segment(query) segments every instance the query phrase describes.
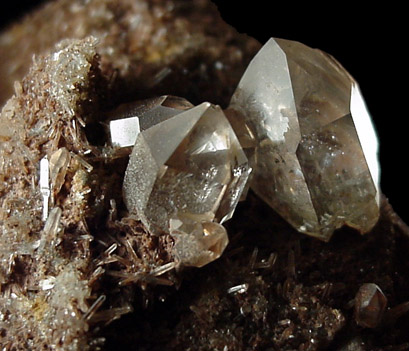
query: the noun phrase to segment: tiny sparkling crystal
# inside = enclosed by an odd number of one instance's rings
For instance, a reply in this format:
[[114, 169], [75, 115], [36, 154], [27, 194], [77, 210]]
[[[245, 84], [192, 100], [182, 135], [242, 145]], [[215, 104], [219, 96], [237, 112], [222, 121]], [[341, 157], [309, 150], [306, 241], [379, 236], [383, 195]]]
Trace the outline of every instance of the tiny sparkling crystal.
[[246, 283], [242, 284], [239, 285], [235, 286], [234, 286], [228, 289], [227, 292], [229, 294], [242, 294], [246, 292], [247, 292], [249, 285]]
[[[285, 219], [299, 231], [328, 241], [334, 230], [346, 224], [364, 233], [369, 231], [377, 222], [379, 215], [379, 172], [377, 158], [377, 140], [373, 126], [357, 84], [335, 59], [319, 50], [315, 50], [297, 42], [271, 38], [258, 53], [247, 68], [232, 98], [227, 114], [250, 159], [254, 168], [251, 185], [253, 190]], [[256, 145], [252, 150], [251, 139]]]

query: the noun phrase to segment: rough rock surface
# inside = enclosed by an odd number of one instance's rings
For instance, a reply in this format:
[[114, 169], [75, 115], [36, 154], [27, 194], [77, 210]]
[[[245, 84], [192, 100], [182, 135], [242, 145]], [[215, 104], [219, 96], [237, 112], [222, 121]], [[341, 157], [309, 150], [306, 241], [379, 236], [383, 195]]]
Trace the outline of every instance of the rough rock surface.
[[[0, 162], [2, 182], [1, 189], [1, 241], [0, 245], [1, 269], [0, 277], [1, 287], [1, 327], [3, 331], [2, 347], [26, 349], [69, 345], [73, 351], [86, 344], [84, 333], [87, 324], [79, 317], [88, 310], [87, 301], [91, 293], [85, 269], [90, 262], [89, 239], [85, 217], [86, 206], [85, 197], [89, 191], [88, 174], [85, 167], [74, 156], [84, 151], [77, 129], [79, 125], [79, 105], [82, 93], [88, 96], [95, 52], [95, 38], [81, 42], [60, 44], [55, 54], [34, 62], [30, 72], [23, 81], [15, 84], [15, 94], [3, 108], [0, 119]], [[40, 159], [45, 155], [50, 155], [63, 145], [71, 152], [72, 158], [66, 177], [68, 188], [62, 190], [64, 195], [55, 194], [55, 207], [51, 212], [46, 225], [41, 222], [42, 199], [38, 185], [38, 167]], [[75, 245], [71, 252], [64, 249], [66, 245]]]
[[[151, 236], [140, 224], [128, 216], [120, 193], [127, 160], [104, 145], [106, 135], [103, 122], [107, 111], [118, 104], [133, 99], [166, 94], [183, 96], [196, 104], [206, 100], [226, 106], [246, 66], [259, 47], [255, 41], [240, 35], [221, 21], [214, 6], [206, 1], [61, 1], [50, 3], [0, 35], [0, 71], [3, 77], [1, 99], [5, 102], [0, 118], [0, 345], [4, 350], [134, 350], [369, 350], [405, 350], [409, 348], [407, 303], [409, 296], [408, 228], [393, 211], [386, 199], [382, 200], [381, 219], [372, 232], [364, 236], [346, 227], [336, 232], [328, 244], [297, 233], [251, 192], [247, 202], [241, 204], [232, 220], [226, 223], [231, 242], [221, 259], [201, 269], [176, 270], [172, 254], [173, 240], [170, 236]], [[388, 300], [385, 315], [377, 329], [359, 327], [355, 321], [352, 301], [363, 283], [377, 283]], [[65, 158], [55, 170], [57, 179], [47, 223], [42, 222], [42, 198], [38, 181], [40, 160], [46, 155], [50, 161], [54, 155]], [[54, 46], [60, 40], [74, 36], [81, 40], [66, 40]]]
[[82, 38], [91, 35], [99, 40], [98, 51], [102, 73], [109, 78], [114, 92], [121, 94], [120, 100], [133, 99], [144, 94], [154, 95], [165, 94], [172, 90], [175, 95], [184, 97], [195, 104], [205, 101], [216, 103], [227, 103], [247, 63], [261, 46], [256, 41], [237, 32], [222, 21], [216, 7], [210, 1], [204, 0], [185, 1], [107, 0], [80, 1], [60, 0], [47, 3], [39, 10], [28, 15], [21, 23], [17, 23], [0, 35], [0, 51], [1, 57], [0, 74], [4, 79], [0, 87], [0, 102], [4, 102], [13, 94], [13, 82], [21, 79], [28, 70], [31, 63], [31, 56], [50, 51], [58, 41], [68, 38]]

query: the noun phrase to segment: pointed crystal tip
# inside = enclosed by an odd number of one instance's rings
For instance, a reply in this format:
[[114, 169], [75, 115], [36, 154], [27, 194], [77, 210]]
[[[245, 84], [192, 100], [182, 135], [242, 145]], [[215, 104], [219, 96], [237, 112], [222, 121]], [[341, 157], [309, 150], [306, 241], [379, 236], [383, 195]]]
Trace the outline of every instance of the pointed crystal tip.
[[[227, 244], [227, 234], [221, 224], [231, 217], [246, 185], [251, 170], [244, 152], [231, 126], [220, 107], [206, 102], [163, 119], [138, 133], [124, 178], [123, 191], [125, 203], [130, 212], [138, 217], [152, 234], [175, 233], [179, 237], [176, 251], [183, 264], [199, 266], [218, 258]], [[182, 254], [179, 244], [201, 247], [206, 253], [196, 253], [196, 259], [190, 253]], [[152, 111], [147, 111], [140, 119], [141, 124], [144, 117]]]
[[115, 146], [120, 147], [126, 147], [133, 146], [136, 140], [137, 135], [142, 131], [147, 129], [154, 125], [174, 116], [179, 113], [194, 106], [185, 99], [173, 96], [166, 95], [159, 97], [135, 102], [127, 104], [123, 104], [109, 114], [111, 119], [110, 124], [111, 143]]
[[383, 314], [387, 306], [387, 299], [380, 288], [380, 287], [373, 283], [366, 283], [361, 286], [358, 291], [355, 297], [354, 315], [357, 324], [363, 327], [368, 328], [376, 328], [382, 320]]
[[373, 125], [357, 84], [343, 67], [330, 55], [297, 42], [271, 38], [253, 59], [243, 76], [232, 98], [228, 115], [242, 144], [247, 146], [250, 140], [256, 139], [256, 147], [246, 149], [254, 168], [251, 185], [253, 190], [295, 228], [301, 232], [326, 240], [330, 238], [334, 230], [346, 224], [364, 233], [369, 231], [377, 222], [379, 215], [379, 168], [377, 158], [378, 143]]
[[190, 229], [188, 233], [184, 232], [179, 229], [172, 229], [171, 234], [175, 239], [175, 245], [173, 249], [175, 255], [177, 259], [182, 265], [186, 266], [201, 267], [219, 258], [228, 244], [228, 236], [225, 228], [220, 224], [213, 222], [196, 222]]

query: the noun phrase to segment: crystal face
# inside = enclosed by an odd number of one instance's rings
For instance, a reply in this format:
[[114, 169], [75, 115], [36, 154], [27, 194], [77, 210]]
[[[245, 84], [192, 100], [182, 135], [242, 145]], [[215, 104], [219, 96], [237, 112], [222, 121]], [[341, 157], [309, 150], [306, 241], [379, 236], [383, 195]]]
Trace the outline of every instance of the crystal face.
[[[233, 130], [220, 107], [207, 103], [203, 103], [156, 124], [138, 134], [125, 174], [123, 189], [125, 202], [129, 211], [137, 216], [152, 234], [159, 235], [167, 232], [180, 238], [179, 248], [187, 245], [186, 243], [193, 240], [197, 245], [209, 251], [207, 263], [218, 257], [227, 244], [227, 234], [223, 227], [219, 225], [231, 217], [247, 181], [250, 170], [247, 159]], [[203, 265], [206, 259], [196, 258], [196, 262], [190, 258], [184, 260], [185, 264]], [[187, 241], [185, 234], [192, 234], [191, 238]], [[179, 250], [178, 257], [184, 257]], [[191, 251], [194, 245], [190, 243]]]
[[378, 326], [381, 321], [384, 312], [387, 306], [387, 300], [380, 287], [373, 283], [366, 283], [360, 287], [355, 297], [354, 313], [357, 324], [363, 327], [370, 328], [374, 328]]
[[134, 103], [126, 104], [122, 105], [117, 109], [111, 113], [116, 118], [121, 117], [123, 118], [112, 120], [110, 124], [111, 143], [116, 146], [123, 147], [133, 146], [140, 131], [148, 129], [153, 125], [172, 117], [186, 109], [193, 107], [193, 105], [185, 99], [177, 97], [164, 95], [160, 97]]
[[299, 231], [328, 241], [334, 230], [346, 224], [363, 232], [369, 231], [377, 222], [379, 215], [379, 172], [377, 158], [377, 138], [363, 99], [357, 84], [340, 64], [328, 54], [296, 42], [278, 39], [270, 39], [254, 58], [244, 74], [233, 96], [227, 113], [241, 142], [249, 146], [249, 139], [254, 139], [255, 147], [249, 156], [255, 166], [250, 187], [286, 220]]
[[184, 223], [178, 220], [174, 221], [172, 219], [170, 226], [170, 231], [175, 239], [174, 253], [178, 260], [187, 266], [201, 267], [213, 261], [221, 256], [228, 243], [228, 236], [225, 228], [220, 224], [208, 221], [204, 222], [188, 221]]

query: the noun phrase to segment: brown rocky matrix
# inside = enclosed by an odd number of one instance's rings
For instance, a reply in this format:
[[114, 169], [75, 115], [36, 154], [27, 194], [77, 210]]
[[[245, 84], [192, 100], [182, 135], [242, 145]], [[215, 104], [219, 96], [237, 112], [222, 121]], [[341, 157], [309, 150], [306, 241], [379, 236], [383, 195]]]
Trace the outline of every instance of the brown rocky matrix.
[[[0, 35], [1, 98], [4, 103], [0, 119], [0, 343], [5, 350], [85, 350], [90, 349], [195, 350], [404, 350], [408, 348], [409, 316], [404, 314], [409, 293], [408, 231], [383, 197], [379, 224], [365, 237], [347, 228], [337, 231], [330, 242], [326, 243], [298, 234], [250, 192], [248, 201], [239, 206], [233, 220], [227, 222], [230, 243], [222, 258], [203, 268], [175, 272], [172, 253], [174, 242], [170, 236], [151, 236], [140, 223], [129, 217], [123, 202], [121, 190], [127, 160], [105, 145], [107, 138], [105, 120], [108, 111], [123, 102], [166, 94], [181, 96], [196, 104], [206, 100], [226, 107], [243, 72], [260, 45], [252, 39], [240, 35], [221, 21], [214, 6], [207, 1], [79, 1], [58, 1], [49, 3]], [[388, 305], [384, 316], [375, 329], [360, 327], [355, 320], [352, 301], [363, 283], [376, 283], [387, 297]], [[43, 195], [38, 184], [40, 160], [46, 156], [52, 166], [52, 191], [50, 195], [50, 211], [46, 224], [42, 220]]]

